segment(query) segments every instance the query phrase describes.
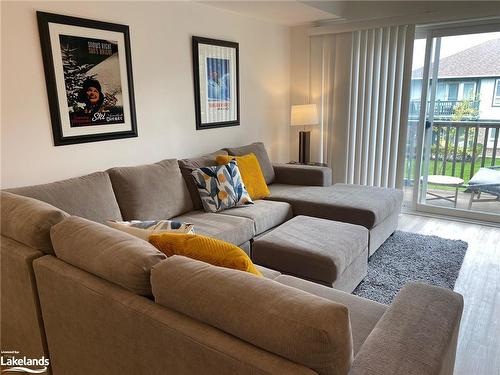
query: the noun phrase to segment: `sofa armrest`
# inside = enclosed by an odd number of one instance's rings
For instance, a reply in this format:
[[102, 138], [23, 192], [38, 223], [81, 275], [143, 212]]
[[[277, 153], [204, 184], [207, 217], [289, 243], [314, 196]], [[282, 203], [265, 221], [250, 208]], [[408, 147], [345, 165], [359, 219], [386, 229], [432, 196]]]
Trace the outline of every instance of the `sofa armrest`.
[[415, 374], [424, 375], [453, 374], [458, 332], [463, 308], [463, 299], [461, 295], [450, 290], [418, 283], [408, 283], [400, 292], [376, 325], [360, 349], [355, 358], [349, 374], [354, 375], [368, 375]]
[[273, 164], [275, 175], [275, 183], [289, 184], [294, 185], [317, 186], [330, 186], [332, 183], [332, 170], [328, 167], [303, 165], [289, 164]]

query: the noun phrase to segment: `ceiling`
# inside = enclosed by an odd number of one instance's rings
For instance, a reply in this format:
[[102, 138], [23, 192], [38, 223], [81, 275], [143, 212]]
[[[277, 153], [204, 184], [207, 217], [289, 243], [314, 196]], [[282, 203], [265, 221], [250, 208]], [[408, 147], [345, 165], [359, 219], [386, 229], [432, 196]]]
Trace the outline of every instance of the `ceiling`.
[[201, 1], [205, 4], [230, 11], [240, 14], [288, 26], [298, 25], [339, 18], [327, 10], [325, 10], [299, 1], [291, 0], [289, 1]]
[[346, 22], [352, 22], [365, 21], [383, 18], [401, 17], [435, 13], [465, 12], [472, 7], [482, 5], [480, 1], [403, 1], [308, 1], [285, 0], [279, 1], [247, 1], [233, 0], [231, 1], [201, 1], [205, 4], [244, 15], [265, 20], [282, 25], [292, 26], [315, 23]]

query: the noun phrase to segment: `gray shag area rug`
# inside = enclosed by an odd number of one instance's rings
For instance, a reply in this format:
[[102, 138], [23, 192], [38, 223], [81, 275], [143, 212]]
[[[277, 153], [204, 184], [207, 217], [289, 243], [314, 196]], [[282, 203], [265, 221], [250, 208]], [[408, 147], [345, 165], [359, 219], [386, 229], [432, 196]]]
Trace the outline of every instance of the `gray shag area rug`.
[[396, 231], [375, 253], [368, 261], [368, 274], [353, 292], [353, 294], [385, 304], [390, 304], [399, 290], [408, 282], [413, 281], [421, 282], [446, 288], [453, 289], [455, 282], [457, 278], [468, 246], [466, 241], [445, 239], [437, 236], [432, 236]]

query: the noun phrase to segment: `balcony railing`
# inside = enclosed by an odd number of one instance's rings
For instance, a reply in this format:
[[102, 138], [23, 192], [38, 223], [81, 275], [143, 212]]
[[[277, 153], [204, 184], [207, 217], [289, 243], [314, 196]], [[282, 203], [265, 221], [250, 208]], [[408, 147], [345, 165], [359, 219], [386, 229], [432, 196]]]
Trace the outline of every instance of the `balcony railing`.
[[[439, 120], [433, 122], [431, 151], [428, 175], [444, 175], [461, 177], [466, 183], [480, 167], [500, 165], [500, 121], [445, 121]], [[408, 123], [408, 138], [406, 161], [405, 180], [406, 184], [412, 184], [414, 179], [414, 167], [416, 158], [415, 151], [416, 134], [419, 122], [411, 119]]]
[[[462, 114], [462, 119], [469, 120], [477, 120], [479, 117], [479, 108], [480, 102], [479, 100], [473, 101], [448, 100], [444, 101], [440, 100], [436, 100], [434, 106], [434, 120], [447, 120], [451, 119], [455, 113], [458, 106], [462, 103], [467, 102], [467, 106], [470, 110], [470, 114], [463, 116]], [[409, 113], [410, 118], [418, 118], [420, 114], [421, 100], [410, 100], [410, 104]], [[429, 101], [427, 104], [427, 112], [429, 109]]]

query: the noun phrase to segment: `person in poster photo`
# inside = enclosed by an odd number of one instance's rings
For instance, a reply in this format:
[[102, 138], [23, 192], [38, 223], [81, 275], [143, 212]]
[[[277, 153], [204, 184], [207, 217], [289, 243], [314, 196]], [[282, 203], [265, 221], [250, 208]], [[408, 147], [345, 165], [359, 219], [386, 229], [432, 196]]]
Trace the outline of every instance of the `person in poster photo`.
[[89, 114], [93, 114], [97, 112], [101, 111], [104, 100], [104, 95], [101, 88], [99, 81], [92, 79], [87, 79], [83, 84], [83, 86], [79, 94], [79, 98], [80, 102], [84, 103], [85, 107], [80, 110], [81, 113]]
[[119, 124], [124, 122], [119, 56], [117, 43], [113, 41], [64, 35], [60, 35], [60, 41], [66, 93], [70, 123], [71, 127]]
[[230, 101], [230, 82], [229, 61], [228, 59], [214, 58], [207, 58], [207, 75], [208, 101]]

